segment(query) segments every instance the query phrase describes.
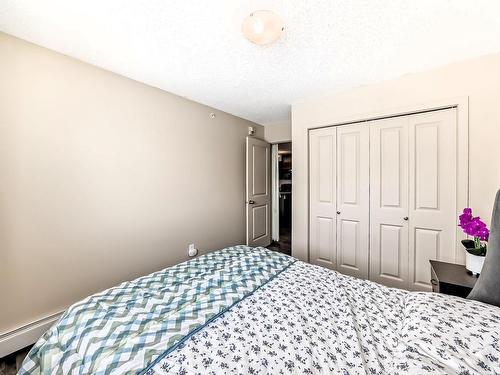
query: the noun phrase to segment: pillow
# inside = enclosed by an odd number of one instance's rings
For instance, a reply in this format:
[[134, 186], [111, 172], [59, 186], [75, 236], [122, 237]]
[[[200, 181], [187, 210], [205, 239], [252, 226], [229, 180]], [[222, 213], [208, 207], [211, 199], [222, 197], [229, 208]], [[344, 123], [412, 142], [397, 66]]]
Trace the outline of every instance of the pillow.
[[488, 247], [482, 271], [474, 287], [467, 298], [476, 300], [500, 307], [500, 189], [496, 195], [493, 211], [491, 225], [491, 229], [488, 243]]

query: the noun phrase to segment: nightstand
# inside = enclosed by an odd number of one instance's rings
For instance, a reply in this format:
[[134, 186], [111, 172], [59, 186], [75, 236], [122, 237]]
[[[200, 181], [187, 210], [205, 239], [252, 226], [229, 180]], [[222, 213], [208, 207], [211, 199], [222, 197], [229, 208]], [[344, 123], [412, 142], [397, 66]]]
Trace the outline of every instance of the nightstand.
[[431, 281], [433, 292], [457, 296], [465, 298], [470, 292], [474, 286], [477, 280], [477, 278], [467, 271], [464, 265], [442, 262], [443, 261], [430, 260], [431, 268]]

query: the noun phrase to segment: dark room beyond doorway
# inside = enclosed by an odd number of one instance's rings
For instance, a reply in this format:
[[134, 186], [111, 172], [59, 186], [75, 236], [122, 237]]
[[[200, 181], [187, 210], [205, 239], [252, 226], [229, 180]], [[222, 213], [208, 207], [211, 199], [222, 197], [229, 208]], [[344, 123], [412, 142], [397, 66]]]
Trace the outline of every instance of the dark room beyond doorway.
[[[291, 255], [292, 202], [292, 146], [291, 142], [277, 144], [272, 146], [277, 147], [277, 161], [278, 163], [276, 177], [274, 177], [273, 185], [277, 188], [277, 192], [273, 196], [277, 201], [277, 205], [273, 205], [274, 209], [273, 214], [278, 214], [279, 218], [279, 224], [273, 219], [273, 226], [278, 226], [278, 229], [273, 227], [273, 241], [269, 248], [286, 254]], [[274, 158], [273, 163], [276, 162]]]

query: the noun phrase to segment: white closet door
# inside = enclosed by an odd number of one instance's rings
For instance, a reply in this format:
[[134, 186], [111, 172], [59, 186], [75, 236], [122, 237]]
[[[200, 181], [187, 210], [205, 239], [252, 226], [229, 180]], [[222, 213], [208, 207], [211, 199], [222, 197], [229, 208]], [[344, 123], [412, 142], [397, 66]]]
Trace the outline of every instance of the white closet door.
[[369, 250], [369, 129], [367, 123], [353, 125], [337, 126], [337, 265], [336, 269], [343, 273], [361, 278], [368, 278]]
[[370, 123], [370, 240], [370, 280], [389, 286], [407, 289], [409, 277], [408, 240], [408, 123], [408, 117], [399, 117], [391, 119], [379, 120]]
[[336, 166], [335, 162], [336, 154], [336, 129], [333, 127], [313, 130], [309, 131], [310, 151], [310, 239], [309, 243], [310, 249], [310, 262], [319, 265], [334, 269], [336, 264]]
[[409, 257], [410, 277], [409, 290], [431, 290], [429, 259], [437, 259], [450, 262], [454, 261], [456, 241], [456, 186], [457, 164], [457, 131], [456, 108], [409, 116], [409, 181], [410, 185], [409, 208]]

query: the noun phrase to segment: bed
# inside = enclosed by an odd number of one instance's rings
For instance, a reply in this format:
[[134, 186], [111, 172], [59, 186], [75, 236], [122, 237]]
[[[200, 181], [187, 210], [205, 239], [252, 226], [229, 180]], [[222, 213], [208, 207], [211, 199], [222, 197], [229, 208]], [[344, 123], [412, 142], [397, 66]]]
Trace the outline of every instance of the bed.
[[262, 248], [235, 246], [205, 255], [93, 295], [71, 306], [60, 319], [34, 346], [24, 361], [20, 374], [222, 374], [318, 374], [323, 373], [346, 374], [500, 374], [500, 308], [475, 301], [433, 293], [409, 292], [346, 276], [333, 271], [296, 260], [292, 257]]

